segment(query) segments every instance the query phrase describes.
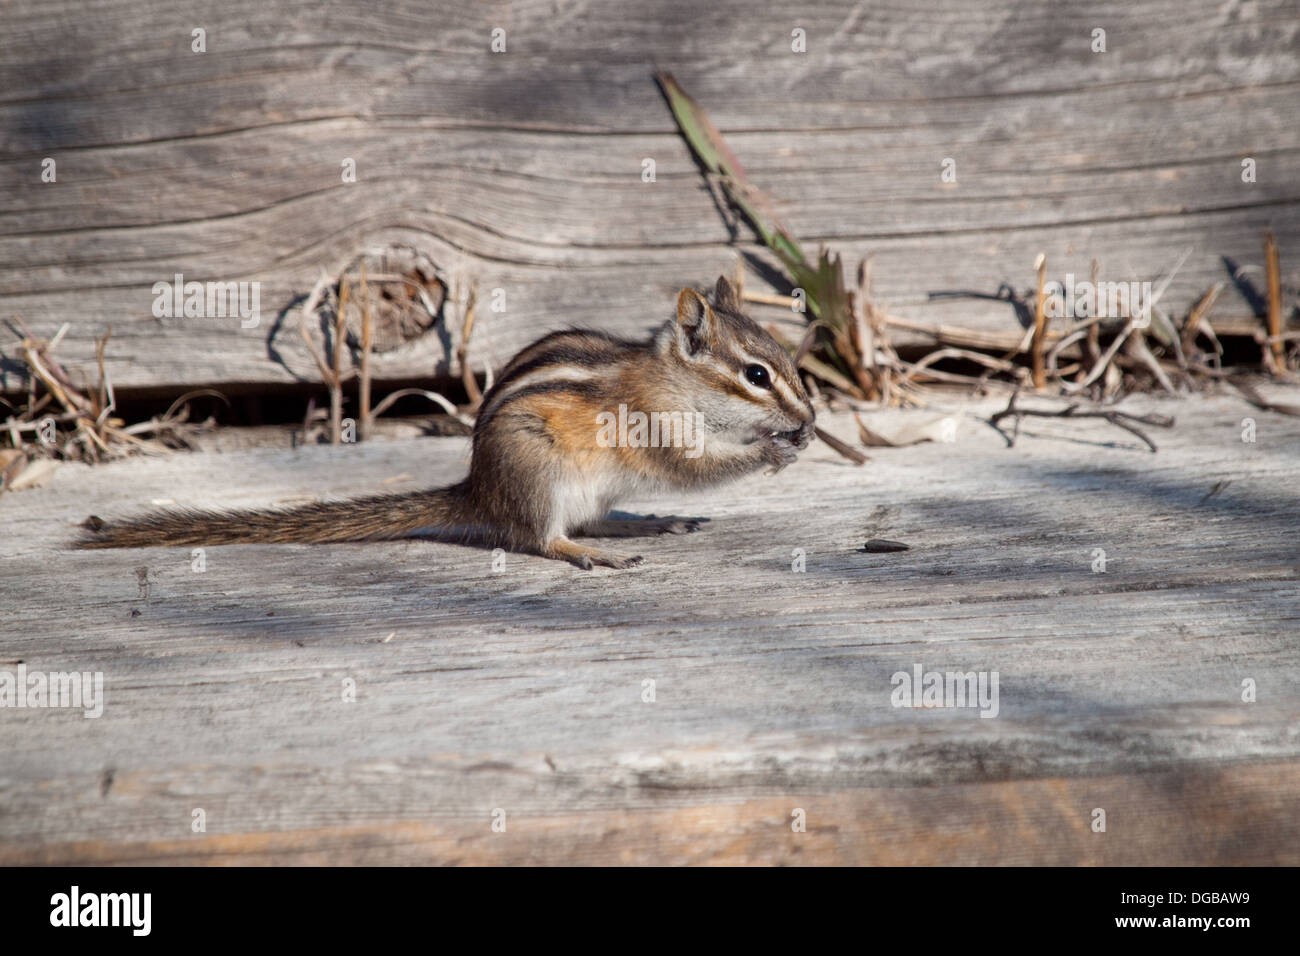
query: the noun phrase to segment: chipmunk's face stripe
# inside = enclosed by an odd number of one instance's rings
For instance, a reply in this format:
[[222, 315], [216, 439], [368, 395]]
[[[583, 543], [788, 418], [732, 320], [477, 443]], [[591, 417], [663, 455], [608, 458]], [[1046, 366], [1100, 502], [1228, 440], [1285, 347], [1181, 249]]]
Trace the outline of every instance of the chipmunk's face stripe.
[[775, 388], [783, 411], [792, 417], [801, 420], [812, 421], [814, 413], [809, 399], [795, 391], [784, 378], [776, 379]]
[[[727, 364], [738, 371], [738, 379], [744, 381], [743, 387], [752, 395], [772, 395], [781, 411], [790, 418], [800, 421], [811, 420], [812, 414], [811, 402], [802, 394], [796, 371], [789, 362], [783, 367], [765, 358], [757, 357], [744, 350], [738, 350], [736, 357], [727, 356]], [[766, 370], [771, 387], [766, 390], [745, 380], [745, 369], [751, 365], [756, 365]]]
[[[716, 356], [723, 364], [736, 373], [740, 373], [747, 364], [755, 364], [754, 360], [729, 352], [721, 352]], [[756, 363], [763, 364], [766, 368], [766, 363]]]
[[766, 407], [771, 403], [766, 394], [741, 382], [738, 371], [735, 375], [725, 374], [710, 376], [713, 380], [716, 387], [728, 394], [760, 407]]

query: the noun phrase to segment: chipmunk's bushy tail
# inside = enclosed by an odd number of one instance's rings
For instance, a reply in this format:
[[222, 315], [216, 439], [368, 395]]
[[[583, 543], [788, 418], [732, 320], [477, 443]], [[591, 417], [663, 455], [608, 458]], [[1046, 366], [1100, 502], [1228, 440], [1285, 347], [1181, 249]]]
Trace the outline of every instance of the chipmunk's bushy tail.
[[464, 483], [447, 488], [312, 504], [284, 509], [228, 512], [184, 510], [155, 512], [118, 522], [107, 522], [93, 515], [83, 524], [84, 534], [75, 546], [79, 548], [126, 548], [176, 545], [199, 546], [241, 543], [332, 543], [397, 539], [424, 529], [460, 528], [473, 524]]

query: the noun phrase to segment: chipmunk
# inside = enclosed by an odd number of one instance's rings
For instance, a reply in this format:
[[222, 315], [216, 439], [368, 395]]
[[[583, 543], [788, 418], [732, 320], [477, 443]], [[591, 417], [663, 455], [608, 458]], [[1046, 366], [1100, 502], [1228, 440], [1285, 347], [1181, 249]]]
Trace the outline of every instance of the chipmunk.
[[[733, 285], [719, 277], [712, 305], [693, 288], [679, 292], [675, 315], [644, 341], [627, 340], [597, 331], [564, 330], [543, 337], [515, 355], [483, 398], [473, 433], [470, 472], [463, 481], [445, 488], [250, 512], [169, 511], [113, 523], [91, 516], [79, 548], [105, 548], [242, 543], [325, 543], [395, 539], [423, 533], [444, 540], [472, 541], [567, 561], [581, 568], [632, 568], [644, 559], [580, 544], [573, 537], [631, 537], [695, 532], [703, 520], [673, 516], [611, 520], [607, 515], [618, 501], [636, 493], [697, 488], [735, 479], [768, 465], [775, 472], [790, 464], [812, 438], [815, 412], [788, 353], [772, 336], [745, 315]], [[637, 441], [598, 442], [598, 425], [623, 407], [644, 413], [688, 414], [701, 430], [691, 448]]]

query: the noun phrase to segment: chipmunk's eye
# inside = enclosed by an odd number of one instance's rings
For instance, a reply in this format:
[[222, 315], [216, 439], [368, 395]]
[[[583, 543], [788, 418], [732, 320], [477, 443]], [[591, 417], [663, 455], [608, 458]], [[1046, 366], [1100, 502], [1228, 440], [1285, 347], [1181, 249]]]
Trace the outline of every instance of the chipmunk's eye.
[[750, 364], [744, 369], [744, 374], [748, 382], [759, 388], [768, 389], [772, 389], [772, 384], [767, 369], [760, 365], [756, 364]]

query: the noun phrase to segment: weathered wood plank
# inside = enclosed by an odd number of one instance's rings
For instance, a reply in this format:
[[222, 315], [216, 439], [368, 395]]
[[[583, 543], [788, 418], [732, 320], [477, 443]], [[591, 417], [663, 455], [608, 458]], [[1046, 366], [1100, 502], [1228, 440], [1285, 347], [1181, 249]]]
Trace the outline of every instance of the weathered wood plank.
[[[257, 546], [208, 549], [201, 574], [185, 549], [74, 553], [63, 548], [85, 513], [128, 514], [158, 499], [231, 507], [372, 491], [403, 473], [429, 485], [459, 477], [467, 459], [461, 438], [208, 454], [60, 469], [50, 486], [0, 497], [0, 669], [103, 671], [107, 704], [99, 720], [64, 710], [0, 709], [0, 862], [552, 862], [565, 861], [1294, 863], [1300, 726], [1296, 460], [1300, 423], [1226, 397], [1174, 402], [1136, 397], [1125, 406], [1178, 415], [1155, 456], [1104, 422], [1027, 420], [1014, 450], [974, 416], [996, 406], [970, 404], [953, 443], [880, 450], [859, 470], [818, 445], [775, 479], [759, 477], [685, 501], [654, 498], [634, 507], [711, 516], [703, 534], [645, 542], [646, 566], [627, 572], [582, 572], [558, 563], [513, 554], [496, 574], [488, 551], [420, 541], [326, 547]], [[891, 706], [892, 674], [923, 669], [1000, 672], [999, 716], [983, 720], [971, 709], [915, 710]], [[913, 550], [883, 556], [855, 550], [873, 535], [907, 541]], [[788, 830], [793, 808], [809, 811], [806, 841]], [[190, 834], [192, 809], [208, 812], [208, 836]], [[495, 807], [507, 810], [509, 836], [490, 832]], [[1096, 806], [1108, 811], [1107, 835], [1088, 830]], [[852, 419], [829, 417], [827, 428], [850, 437]], [[1256, 442], [1242, 442], [1242, 418], [1256, 420]], [[1245, 679], [1256, 682], [1258, 703], [1241, 701]], [[356, 681], [357, 702], [342, 702], [343, 680]], [[795, 548], [806, 551], [806, 572], [792, 572]], [[642, 701], [644, 680], [655, 680], [655, 702]]]
[[[23, 847], [0, 845], [0, 862], [11, 865], [519, 865], [683, 865], [1095, 865], [1114, 866], [1295, 865], [1300, 776], [1295, 763], [1152, 774], [960, 784], [941, 788], [871, 788], [830, 793], [795, 793], [705, 804], [639, 809], [599, 810], [565, 814], [508, 814], [506, 832], [492, 832], [490, 810], [472, 806], [459, 818], [438, 812], [443, 793], [430, 793], [426, 804], [411, 798], [408, 822], [313, 826], [323, 815], [320, 806], [295, 808], [296, 829], [285, 831], [229, 832], [145, 842], [82, 841]], [[302, 780], [255, 775], [236, 780], [201, 771], [205, 798], [228, 810], [258, 799], [279, 805], [302, 789]], [[1096, 808], [1108, 808], [1108, 831], [1095, 833], [1087, 824]], [[378, 780], [357, 798], [368, 800], [395, 787]], [[551, 790], [560, 791], [578, 782], [558, 768]], [[805, 811], [807, 832], [791, 831], [793, 810]], [[139, 781], [132, 777], [133, 797], [163, 781]], [[157, 800], [162, 815], [175, 813], [175, 798]], [[506, 771], [498, 771], [493, 784], [505, 783]]]
[[[800, 237], [875, 257], [876, 293], [894, 312], [912, 318], [1004, 329], [1014, 321], [1006, 307], [977, 301], [928, 302], [935, 289], [1027, 285], [1034, 255], [1047, 251], [1053, 272], [1085, 274], [1094, 256], [1110, 279], [1154, 280], [1188, 248], [1193, 250], [1163, 302], [1178, 311], [1225, 274], [1220, 256], [1257, 262], [1261, 230], [1276, 229], [1288, 278], [1300, 240], [1300, 136], [1292, 121], [1300, 83], [1295, 6], [1276, 0], [1237, 10], [1209, 0], [1124, 7], [935, 2], [923, 14], [837, 2], [777, 17], [744, 3], [617, 5], [525, 3], [497, 16], [451, 4], [346, 4], [321, 17], [288, 16], [275, 4], [231, 3], [221, 9], [102, 0], [67, 18], [45, 3], [7, 5], [0, 62], [0, 308], [46, 336], [71, 321], [60, 357], [90, 368], [94, 338], [113, 324], [109, 358], [119, 388], [281, 383], [316, 374], [294, 334], [267, 339], [277, 312], [362, 249], [392, 241], [415, 245], [455, 272], [506, 292], [506, 312], [480, 311], [475, 362], [498, 364], [542, 330], [575, 323], [635, 332], [658, 321], [682, 284], [701, 284], [732, 263], [728, 235], [649, 77], [654, 68], [671, 67], [706, 106]], [[262, 326], [243, 330], [235, 320], [153, 319], [151, 285], [178, 272], [193, 280], [262, 282]], [[446, 373], [445, 337], [433, 336], [376, 362], [379, 377], [398, 380]], [[0, 392], [22, 388], [17, 369], [0, 361]], [[1090, 53], [1091, 30], [1105, 22], [1109, 52]], [[488, 52], [491, 27], [507, 29], [508, 52]], [[39, 183], [40, 161], [57, 159], [59, 183]], [[208, 29], [208, 53], [190, 53], [190, 30]], [[808, 53], [789, 52], [793, 27], [808, 31]], [[1249, 314], [1234, 292], [1217, 309], [1223, 315]], [[357, 160], [358, 183], [340, 182], [341, 160]], [[940, 161], [957, 160], [957, 183], [940, 183]], [[1241, 158], [1257, 160], [1258, 182], [1241, 182]], [[656, 182], [641, 182], [642, 159], [656, 160]]]

